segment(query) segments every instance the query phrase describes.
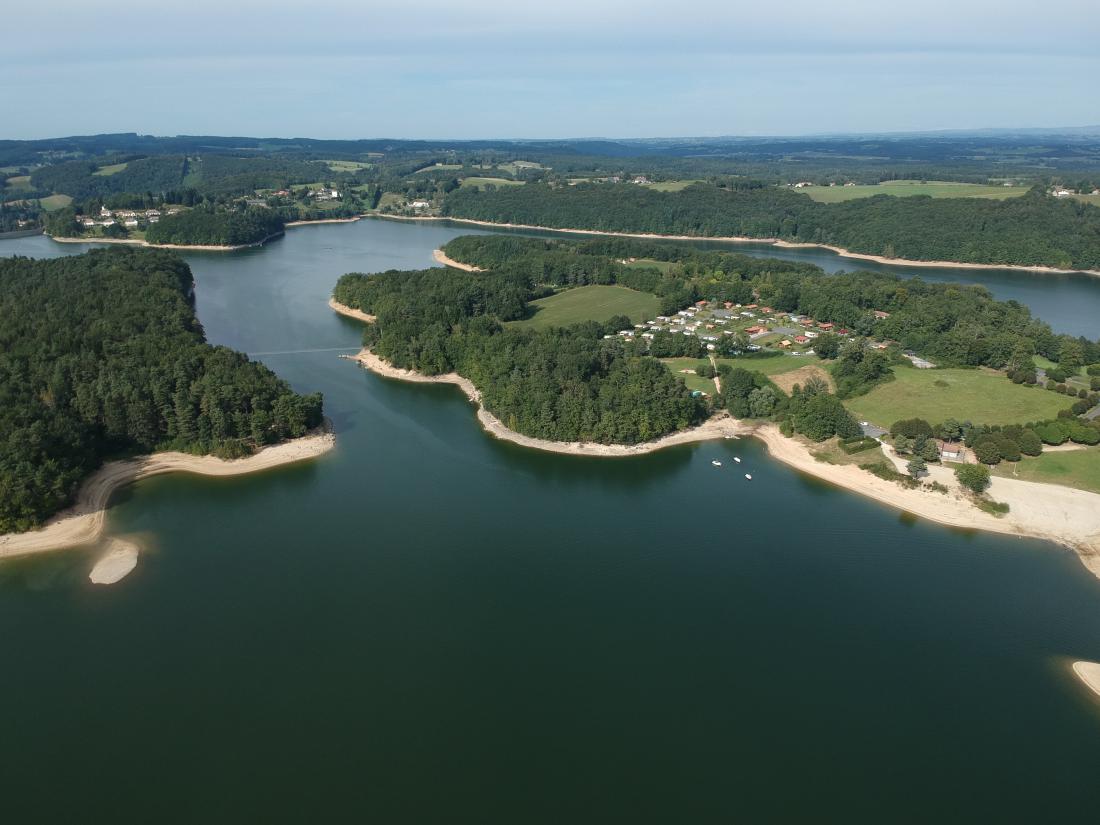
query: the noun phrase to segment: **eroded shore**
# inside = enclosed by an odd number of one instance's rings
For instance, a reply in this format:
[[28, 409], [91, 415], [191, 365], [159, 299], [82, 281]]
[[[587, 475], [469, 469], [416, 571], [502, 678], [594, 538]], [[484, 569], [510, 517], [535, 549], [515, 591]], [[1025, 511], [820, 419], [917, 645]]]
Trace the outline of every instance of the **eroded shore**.
[[139, 480], [161, 474], [178, 472], [209, 476], [232, 476], [249, 474], [314, 458], [331, 450], [335, 445], [335, 437], [327, 426], [306, 436], [267, 447], [250, 456], [240, 459], [226, 460], [211, 456], [198, 456], [177, 452], [162, 452], [135, 459], [109, 462], [83, 482], [73, 506], [50, 519], [43, 527], [37, 530], [0, 536], [0, 559], [45, 552], [88, 544], [99, 539], [103, 531], [111, 495], [119, 488]]

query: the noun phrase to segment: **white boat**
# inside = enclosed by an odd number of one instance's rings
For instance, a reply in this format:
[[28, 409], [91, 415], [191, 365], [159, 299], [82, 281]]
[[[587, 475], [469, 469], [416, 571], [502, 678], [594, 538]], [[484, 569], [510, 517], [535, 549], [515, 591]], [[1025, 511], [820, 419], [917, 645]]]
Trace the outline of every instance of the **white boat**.
[[712, 465], [717, 467], [721, 467], [722, 465], [721, 461], [716, 460], [712, 460]]
[[745, 474], [745, 478], [748, 480], [752, 480], [752, 478], [751, 474]]
[[735, 462], [740, 463], [741, 461], [741, 459], [740, 458], [735, 456], [734, 459]]

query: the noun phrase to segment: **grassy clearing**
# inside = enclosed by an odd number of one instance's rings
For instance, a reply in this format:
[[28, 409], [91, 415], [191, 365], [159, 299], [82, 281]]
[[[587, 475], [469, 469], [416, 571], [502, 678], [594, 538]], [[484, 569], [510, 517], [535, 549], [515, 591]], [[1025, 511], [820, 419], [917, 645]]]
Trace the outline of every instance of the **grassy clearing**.
[[1064, 396], [1035, 387], [1030, 388], [1012, 383], [1002, 374], [991, 370], [943, 369], [920, 370], [913, 368], [898, 367], [894, 369], [896, 380], [880, 386], [865, 395], [847, 400], [845, 405], [859, 418], [886, 427], [900, 419], [919, 417], [935, 424], [948, 418], [985, 424], [1009, 424], [1053, 418], [1072, 403]]
[[862, 464], [885, 460], [881, 448], [875, 448], [849, 454], [840, 448], [838, 439], [832, 438], [819, 444], [814, 443], [809, 445], [811, 453], [815, 459], [824, 463], [836, 465], [851, 465], [858, 466]]
[[93, 174], [93, 176], [110, 176], [118, 173], [125, 169], [129, 164], [126, 162], [103, 166], [97, 169]]
[[654, 190], [665, 192], [673, 192], [680, 191], [700, 181], [692, 179], [687, 180], [682, 180], [658, 182], [653, 182], [642, 185]]
[[13, 190], [27, 190], [32, 188], [29, 175], [24, 175], [22, 176], [15, 176], [8, 178], [5, 182], [5, 188]]
[[1090, 194], [1080, 194], [1071, 196], [1077, 200], [1094, 205], [1100, 206], [1100, 195]]
[[420, 174], [428, 172], [455, 170], [463, 168], [461, 164], [437, 164], [417, 170], [415, 174]]
[[1017, 464], [1002, 463], [993, 468], [994, 475], [1036, 482], [1057, 484], [1100, 493], [1100, 449], [1093, 447], [1080, 450], [1061, 452], [1046, 452], [1035, 458], [1026, 457]]
[[460, 186], [463, 188], [478, 188], [486, 186], [522, 186], [524, 181], [517, 181], [504, 178], [492, 177], [481, 177], [473, 176], [462, 179]]
[[698, 365], [708, 363], [706, 358], [664, 358], [659, 360], [673, 373], [678, 377], [683, 379], [687, 387], [692, 390], [698, 390], [710, 395], [715, 394], [715, 385], [713, 380], [701, 377], [693, 372], [689, 373], [681, 372], [685, 370], [694, 370]]
[[821, 361], [814, 356], [796, 356], [784, 354], [778, 356], [764, 357], [722, 358], [716, 359], [719, 365], [723, 364], [761, 373], [768, 376], [776, 375], [813, 365], [820, 366]]
[[950, 198], [973, 197], [991, 199], [1003, 199], [1019, 196], [1027, 192], [1027, 187], [930, 181], [926, 183], [912, 180], [885, 181], [877, 185], [835, 186], [814, 186], [800, 190], [817, 202], [833, 203], [886, 194], [901, 197], [923, 195], [939, 198]]
[[524, 161], [514, 161], [516, 162], [497, 164], [496, 168], [507, 173], [514, 175], [523, 170], [540, 169], [544, 168], [540, 163]]
[[626, 266], [634, 268], [655, 268], [664, 273], [669, 271], [676, 267], [680, 266], [677, 262], [661, 261], [653, 259], [635, 259], [637, 260], [627, 262]]
[[659, 309], [659, 302], [656, 296], [619, 286], [592, 285], [569, 289], [531, 303], [534, 314], [531, 318], [513, 323], [534, 328], [543, 328], [551, 326], [564, 326], [583, 321], [605, 321], [617, 315], [626, 315], [635, 323], [655, 316]]
[[378, 209], [382, 209], [388, 207], [399, 207], [405, 203], [405, 199], [403, 195], [391, 192], [384, 192], [379, 200]]
[[61, 194], [54, 194], [40, 200], [41, 207], [47, 211], [54, 211], [66, 207], [72, 203], [73, 198], [67, 195]]
[[322, 161], [334, 172], [354, 172], [364, 169], [371, 168], [372, 164], [363, 162], [343, 160], [326, 160]]

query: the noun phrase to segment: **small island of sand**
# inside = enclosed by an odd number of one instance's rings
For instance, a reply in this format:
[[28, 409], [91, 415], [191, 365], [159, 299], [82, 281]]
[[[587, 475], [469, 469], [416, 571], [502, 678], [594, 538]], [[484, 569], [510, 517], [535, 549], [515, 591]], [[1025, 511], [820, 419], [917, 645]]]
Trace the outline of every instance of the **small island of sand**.
[[107, 585], [116, 583], [128, 575], [136, 567], [139, 555], [139, 549], [136, 544], [117, 538], [113, 538], [107, 543], [105, 552], [100, 556], [90, 572], [88, 577], [91, 582], [95, 584]]
[[1085, 661], [1075, 661], [1072, 666], [1073, 671], [1078, 678], [1100, 699], [1100, 663]]

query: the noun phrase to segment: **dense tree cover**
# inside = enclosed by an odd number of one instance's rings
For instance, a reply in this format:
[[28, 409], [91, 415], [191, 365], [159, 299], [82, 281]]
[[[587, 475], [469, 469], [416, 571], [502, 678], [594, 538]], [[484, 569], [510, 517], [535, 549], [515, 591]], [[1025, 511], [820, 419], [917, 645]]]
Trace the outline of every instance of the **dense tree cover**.
[[835, 435], [843, 439], [853, 438], [861, 435], [862, 431], [858, 423], [843, 405], [838, 397], [827, 392], [823, 386], [809, 384], [805, 387], [795, 386], [781, 418], [794, 432], [802, 434], [814, 441], [823, 441]]
[[[1048, 325], [1032, 317], [1028, 308], [1014, 301], [997, 302], [983, 286], [930, 283], [917, 278], [905, 279], [893, 274], [861, 272], [829, 275], [816, 266], [721, 251], [703, 250], [673, 242], [617, 238], [585, 240], [541, 239], [502, 235], [480, 235], [455, 238], [444, 249], [451, 258], [486, 268], [522, 272], [538, 283], [618, 283], [662, 297], [662, 312], [674, 311], [698, 299], [750, 301], [832, 322], [862, 336], [894, 341], [942, 365], [1006, 367], [1012, 359], [1039, 354], [1058, 361], [1064, 348], [1075, 350], [1082, 363], [1100, 362], [1100, 343], [1054, 334]], [[877, 358], [871, 355], [868, 373], [851, 382], [866, 389], [882, 377]], [[664, 269], [638, 268], [619, 263], [632, 258], [671, 264]], [[843, 366], [838, 381], [845, 378]]]
[[281, 217], [270, 210], [261, 208], [240, 210], [203, 208], [197, 208], [166, 216], [146, 230], [146, 240], [151, 243], [194, 245], [224, 245], [231, 246], [256, 243], [283, 231], [284, 223]]
[[207, 345], [191, 304], [192, 277], [188, 266], [174, 254], [154, 250], [112, 249], [49, 260], [0, 258], [0, 533], [32, 528], [69, 502], [79, 482], [111, 455], [169, 449], [234, 457], [250, 453], [255, 447], [304, 433], [321, 421], [321, 396], [299, 396], [268, 369], [227, 348]]
[[1002, 200], [880, 196], [837, 203], [818, 203], [800, 193], [777, 187], [752, 189], [696, 184], [677, 192], [664, 192], [629, 184], [599, 184], [563, 185], [530, 184], [492, 189], [459, 189], [447, 195], [442, 212], [447, 216], [552, 227], [678, 235], [771, 238], [836, 245], [858, 252], [910, 259], [1053, 266], [1087, 269], [1100, 268], [1100, 209], [1071, 199], [1055, 199], [1036, 189], [1024, 196]]
[[524, 274], [430, 269], [416, 272], [392, 271], [373, 275], [351, 274], [342, 277], [333, 292], [337, 301], [377, 316], [377, 322], [366, 327], [363, 342], [377, 354], [397, 366], [431, 374], [455, 371], [471, 380], [482, 394], [483, 405], [509, 428], [526, 435], [553, 440], [617, 443], [640, 443], [700, 422], [708, 412], [705, 403], [693, 396], [659, 361], [643, 354], [637, 343], [602, 339], [605, 334], [620, 328], [625, 319], [612, 319], [608, 324], [584, 323], [562, 329], [532, 330], [505, 326], [499, 322], [524, 317], [532, 285]]
[[0, 204], [0, 233], [32, 228], [41, 227], [43, 213], [41, 209], [34, 206], [22, 204]]
[[111, 157], [94, 160], [71, 161], [40, 168], [33, 172], [31, 182], [37, 188], [69, 195], [78, 200], [96, 197], [102, 198], [119, 193], [158, 193], [180, 187], [189, 170], [187, 157], [170, 155], [129, 160], [125, 168], [111, 175], [98, 175], [94, 174], [101, 166], [114, 164], [127, 159]]

